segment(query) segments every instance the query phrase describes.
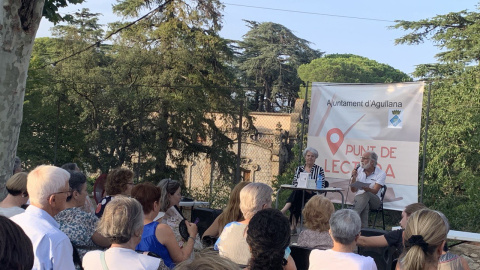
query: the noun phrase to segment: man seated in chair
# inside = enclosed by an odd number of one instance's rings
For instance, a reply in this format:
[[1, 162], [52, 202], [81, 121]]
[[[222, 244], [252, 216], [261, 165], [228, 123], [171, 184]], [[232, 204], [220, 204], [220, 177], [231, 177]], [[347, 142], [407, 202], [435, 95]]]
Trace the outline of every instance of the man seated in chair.
[[354, 210], [360, 215], [362, 228], [368, 227], [368, 221], [369, 209], [377, 209], [380, 205], [381, 201], [380, 199], [381, 193], [380, 189], [385, 185], [386, 173], [377, 166], [378, 155], [373, 150], [362, 154], [360, 165], [352, 171], [351, 181], [353, 185], [356, 181], [369, 184], [369, 187], [360, 188], [350, 187], [352, 192], [356, 192], [354, 200]]

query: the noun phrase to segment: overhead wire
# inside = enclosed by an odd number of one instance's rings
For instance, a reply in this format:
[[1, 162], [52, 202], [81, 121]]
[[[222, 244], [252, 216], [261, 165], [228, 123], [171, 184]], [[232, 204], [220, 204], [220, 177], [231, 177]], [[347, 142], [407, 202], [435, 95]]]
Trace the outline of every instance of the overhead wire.
[[[93, 48], [98, 46], [103, 42], [107, 40], [114, 35], [134, 25], [138, 22], [160, 11], [169, 3], [174, 0], [169, 0], [164, 3], [146, 14], [138, 19], [112, 32], [104, 38], [72, 54], [48, 64], [42, 66], [33, 70], [43, 69], [48, 66], [55, 65], [70, 58], [80, 54]], [[296, 13], [324, 16], [343, 18], [353, 19], [374, 21], [385, 22], [389, 22], [394, 23], [395, 21], [380, 19], [364, 17], [350, 16], [334, 14], [311, 12], [295, 10], [274, 8], [257, 6], [238, 4], [224, 2], [222, 3], [226, 5], [243, 7], [260, 9]]]
[[384, 22], [395, 23], [395, 21], [380, 19], [364, 17], [350, 16], [333, 14], [323, 13], [312, 12], [295, 10], [285, 9], [274, 8], [257, 6], [238, 4], [223, 2], [223, 4], [227, 5], [243, 7], [253, 8], [257, 9], [270, 10], [286, 12], [293, 13], [308, 14], [312, 15], [325, 16], [343, 18], [353, 19], [364, 20], [375, 21]]
[[48, 64], [47, 64], [33, 70], [41, 69], [45, 68], [45, 67], [53, 65], [54, 66], [60, 62], [64, 61], [70, 58], [80, 54], [91, 49], [95, 47], [97, 47], [103, 42], [109, 39], [114, 35], [134, 25], [138, 22], [145, 19], [154, 14], [161, 11], [167, 4], [173, 1], [174, 0], [167, 0], [167, 1], [156, 8], [152, 10], [143, 16], [132, 22], [131, 22], [124, 26], [117, 29], [109, 34], [104, 38], [72, 54]]

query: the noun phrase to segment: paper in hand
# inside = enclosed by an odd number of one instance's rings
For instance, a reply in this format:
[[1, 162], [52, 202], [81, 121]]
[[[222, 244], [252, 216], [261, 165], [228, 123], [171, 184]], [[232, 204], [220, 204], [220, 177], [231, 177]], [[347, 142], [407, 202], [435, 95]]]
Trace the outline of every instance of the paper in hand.
[[371, 184], [362, 182], [358, 181], [355, 181], [355, 182], [350, 185], [350, 186], [358, 189], [362, 189], [366, 187], [369, 187], [370, 185]]

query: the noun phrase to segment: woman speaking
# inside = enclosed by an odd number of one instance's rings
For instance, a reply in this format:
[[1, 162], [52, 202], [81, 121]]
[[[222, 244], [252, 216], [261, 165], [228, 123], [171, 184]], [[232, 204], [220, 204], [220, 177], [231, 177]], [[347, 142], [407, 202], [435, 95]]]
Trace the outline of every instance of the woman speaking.
[[[297, 167], [294, 176], [293, 182], [292, 184], [296, 186], [300, 173], [309, 173], [311, 178], [315, 179], [316, 182], [319, 174], [323, 180], [325, 177], [323, 168], [315, 164], [315, 161], [318, 156], [318, 151], [311, 147], [307, 147], [303, 152], [303, 156], [305, 160], [305, 165]], [[292, 233], [295, 234], [296, 232], [296, 226], [298, 222], [302, 209], [302, 204], [303, 190], [294, 190], [288, 198], [286, 203], [281, 212], [285, 214], [290, 208], [290, 220]], [[303, 206], [314, 194], [311, 191], [305, 191]], [[322, 188], [326, 187], [325, 186], [325, 181], [322, 182]]]

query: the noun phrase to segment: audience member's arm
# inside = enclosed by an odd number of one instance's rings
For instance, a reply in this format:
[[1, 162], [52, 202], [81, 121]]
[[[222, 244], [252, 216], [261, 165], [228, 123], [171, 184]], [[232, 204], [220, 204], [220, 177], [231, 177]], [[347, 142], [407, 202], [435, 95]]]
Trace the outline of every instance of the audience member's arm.
[[295, 263], [292, 257], [289, 254], [289, 257], [287, 259], [287, 263], [284, 267], [284, 270], [296, 270], [297, 268]]
[[99, 233], [95, 231], [91, 238], [93, 242], [97, 245], [101, 247], [107, 248], [110, 247], [111, 244], [109, 240]]
[[[166, 246], [170, 256], [175, 263], [179, 263], [189, 258], [194, 248], [195, 240], [190, 237], [181, 249], [178, 243], [175, 238], [173, 231], [168, 225], [164, 224], [158, 224], [156, 231], [156, 236], [160, 243]], [[186, 222], [189, 234], [195, 236], [197, 232], [196, 225], [192, 223]], [[192, 228], [193, 225], [195, 229]]]
[[364, 236], [360, 236], [357, 241], [357, 245], [359, 246], [368, 247], [387, 247], [388, 245], [386, 238], [382, 235], [378, 236], [372, 236], [368, 237]]
[[217, 238], [218, 238], [219, 234], [219, 222], [218, 224], [219, 218], [221, 216], [217, 216], [217, 217], [210, 226], [204, 233], [202, 237], [203, 238], [205, 236], [211, 236]]

